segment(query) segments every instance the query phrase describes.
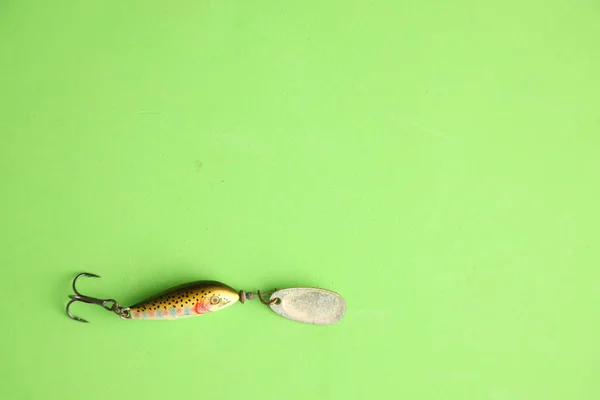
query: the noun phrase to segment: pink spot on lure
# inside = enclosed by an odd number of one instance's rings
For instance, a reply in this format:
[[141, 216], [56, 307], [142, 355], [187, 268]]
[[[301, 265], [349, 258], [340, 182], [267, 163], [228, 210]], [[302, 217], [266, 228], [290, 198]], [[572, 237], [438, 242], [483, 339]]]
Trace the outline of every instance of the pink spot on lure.
[[209, 311], [207, 305], [206, 305], [202, 302], [197, 302], [194, 309], [197, 314], [203, 314], [208, 312]]

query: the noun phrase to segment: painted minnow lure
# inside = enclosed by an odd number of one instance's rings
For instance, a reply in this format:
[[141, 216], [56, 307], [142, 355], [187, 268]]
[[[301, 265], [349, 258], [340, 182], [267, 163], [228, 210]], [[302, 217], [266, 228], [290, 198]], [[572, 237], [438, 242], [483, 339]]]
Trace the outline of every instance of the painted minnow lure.
[[[266, 294], [238, 291], [222, 283], [214, 281], [199, 281], [185, 284], [170, 288], [133, 305], [125, 308], [114, 299], [101, 299], [83, 295], [76, 289], [76, 281], [82, 277], [100, 277], [90, 273], [81, 273], [73, 279], [72, 287], [75, 294], [71, 296], [66, 308], [67, 314], [71, 319], [82, 322], [89, 322], [84, 319], [73, 315], [70, 310], [71, 305], [76, 302], [80, 302], [99, 305], [127, 320], [137, 319], [156, 320], [173, 320], [202, 315], [224, 309], [238, 302], [243, 303], [256, 297], [264, 304], [269, 306], [276, 313], [289, 319], [312, 324], [325, 325], [336, 323], [344, 317], [346, 310], [346, 304], [341, 295], [324, 289], [303, 287], [278, 290]], [[264, 296], [270, 296], [268, 300], [264, 300]]]
[[239, 294], [230, 287], [219, 282], [211, 281], [199, 281], [178, 286], [165, 291], [129, 307], [129, 313], [130, 319], [175, 319], [189, 317], [208, 313], [223, 309], [236, 303], [239, 299]]

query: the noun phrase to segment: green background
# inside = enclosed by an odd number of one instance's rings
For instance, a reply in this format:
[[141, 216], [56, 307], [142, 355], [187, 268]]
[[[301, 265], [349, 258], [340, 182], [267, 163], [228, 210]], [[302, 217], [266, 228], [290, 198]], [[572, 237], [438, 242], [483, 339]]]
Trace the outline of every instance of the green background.
[[[394, 398], [428, 400], [600, 399], [599, 293], [600, 7], [594, 1], [315, 1], [271, 2], [219, 0], [215, 1], [109, 1], [1, 1], [0, 6], [0, 236], [1, 300], [0, 391], [1, 399], [218, 399]], [[342, 323], [325, 328], [284, 320], [256, 301], [204, 317], [174, 322], [124, 321], [96, 306], [78, 305], [73, 309], [91, 324], [70, 321], [63, 313], [73, 276], [85, 270], [103, 277], [80, 282], [84, 293], [131, 303], [171, 285], [197, 279], [218, 279], [238, 289], [252, 290], [310, 284], [338, 291], [347, 299], [348, 312]]]

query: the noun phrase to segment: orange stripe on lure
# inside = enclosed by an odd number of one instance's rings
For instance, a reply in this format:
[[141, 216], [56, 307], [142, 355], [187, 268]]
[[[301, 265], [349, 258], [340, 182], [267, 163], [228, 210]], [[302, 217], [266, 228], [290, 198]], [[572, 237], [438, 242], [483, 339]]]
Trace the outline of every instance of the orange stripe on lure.
[[[257, 296], [262, 303], [268, 305], [276, 313], [289, 319], [312, 324], [326, 325], [335, 323], [342, 319], [346, 311], [346, 304], [342, 296], [334, 292], [323, 289], [301, 287], [284, 289], [262, 295], [259, 290], [256, 295], [251, 292], [237, 291], [222, 283], [214, 281], [197, 281], [173, 287], [148, 298], [129, 307], [124, 307], [113, 299], [100, 299], [81, 294], [76, 287], [77, 280], [84, 276], [99, 278], [99, 276], [91, 273], [81, 273], [73, 279], [72, 287], [75, 294], [71, 296], [66, 308], [67, 314], [71, 319], [82, 322], [89, 322], [72, 314], [70, 308], [73, 303], [80, 302], [99, 305], [127, 320], [136, 319], [159, 320], [173, 320], [202, 315], [224, 309], [238, 302], [244, 303], [246, 299], [252, 299]], [[263, 299], [264, 295], [271, 297], [267, 300]]]

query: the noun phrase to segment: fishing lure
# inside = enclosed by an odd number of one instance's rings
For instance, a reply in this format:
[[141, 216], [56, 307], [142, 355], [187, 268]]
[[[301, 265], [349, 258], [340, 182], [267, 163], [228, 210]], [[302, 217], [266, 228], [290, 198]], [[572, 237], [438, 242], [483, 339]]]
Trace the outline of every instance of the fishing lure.
[[67, 303], [66, 310], [68, 316], [76, 321], [89, 322], [72, 314], [70, 308], [73, 303], [80, 302], [99, 305], [126, 320], [142, 319], [147, 320], [173, 320], [202, 315], [224, 309], [238, 302], [243, 303], [254, 298], [259, 298], [260, 302], [268, 306], [276, 313], [286, 318], [310, 324], [325, 325], [336, 323], [344, 317], [346, 310], [346, 304], [342, 296], [334, 292], [320, 288], [302, 287], [282, 289], [267, 293], [237, 291], [222, 283], [214, 281], [197, 281], [173, 287], [148, 298], [129, 307], [125, 307], [113, 299], [101, 299], [84, 295], [77, 290], [76, 283], [82, 277], [100, 278], [92, 273], [81, 273], [73, 279], [72, 287], [75, 294], [68, 297], [72, 299]]

